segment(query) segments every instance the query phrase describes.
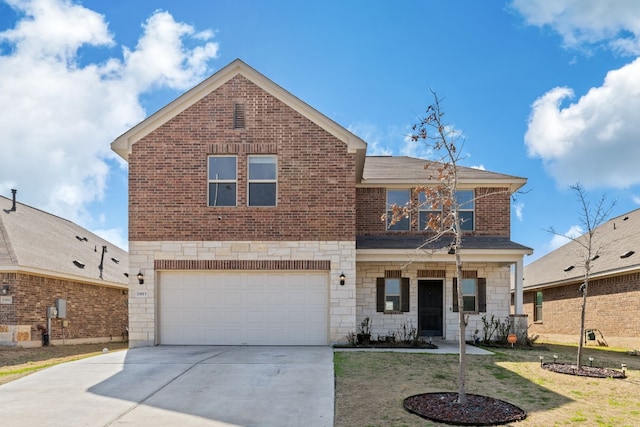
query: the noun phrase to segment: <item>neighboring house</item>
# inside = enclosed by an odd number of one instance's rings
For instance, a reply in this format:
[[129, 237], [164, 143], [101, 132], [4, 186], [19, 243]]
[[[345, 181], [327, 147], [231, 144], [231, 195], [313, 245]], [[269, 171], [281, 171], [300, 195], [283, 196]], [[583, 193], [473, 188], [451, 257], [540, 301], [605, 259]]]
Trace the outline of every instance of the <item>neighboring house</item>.
[[[587, 345], [609, 345], [636, 349], [640, 347], [640, 268], [640, 210], [636, 210], [610, 220], [596, 228], [588, 289], [585, 324]], [[582, 298], [580, 287], [584, 282], [584, 247], [574, 240], [566, 244], [526, 266], [524, 270], [524, 312], [529, 315], [529, 334], [545, 340], [578, 344], [579, 339]]]
[[14, 190], [11, 199], [0, 196], [0, 345], [17, 345], [25, 347], [41, 346], [45, 332], [51, 344], [61, 344], [118, 341], [126, 340], [128, 320], [128, 257], [128, 253], [70, 221], [18, 202]]
[[[407, 223], [394, 224], [389, 231], [381, 218], [390, 202], [404, 202], [412, 187], [427, 182], [426, 161], [405, 157], [367, 157], [365, 142], [237, 59], [115, 140], [111, 147], [129, 163], [130, 341], [132, 347], [159, 344], [263, 344], [324, 345], [345, 340], [366, 317], [371, 318], [374, 337], [412, 324], [424, 335], [457, 339], [457, 316], [454, 305], [454, 257], [447, 251], [448, 240], [434, 253], [417, 250], [425, 235]], [[523, 256], [532, 250], [510, 241], [510, 195], [526, 183], [526, 179], [469, 168], [460, 168], [460, 197], [479, 197], [466, 213], [468, 231], [462, 252], [465, 280], [462, 286], [471, 316], [470, 337], [485, 312], [505, 319], [509, 314], [510, 268], [521, 278]]]

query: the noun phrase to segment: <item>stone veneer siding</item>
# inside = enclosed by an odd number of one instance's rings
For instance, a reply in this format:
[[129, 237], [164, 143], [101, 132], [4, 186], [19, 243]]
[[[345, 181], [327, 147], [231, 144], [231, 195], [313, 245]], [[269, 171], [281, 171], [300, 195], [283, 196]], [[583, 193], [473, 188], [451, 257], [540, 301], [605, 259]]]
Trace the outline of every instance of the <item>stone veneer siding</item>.
[[[305, 269], [305, 261], [310, 268], [328, 267], [330, 272], [329, 295], [329, 338], [332, 343], [346, 340], [347, 334], [355, 329], [356, 310], [355, 269], [355, 241], [292, 241], [284, 242], [262, 241], [231, 241], [227, 242], [213, 241], [170, 241], [150, 242], [130, 241], [129, 252], [131, 285], [129, 304], [129, 333], [130, 347], [150, 346], [156, 344], [156, 278], [154, 266], [165, 267], [173, 270], [176, 265], [182, 263], [187, 266], [193, 260], [193, 270], [220, 271], [226, 260], [231, 268], [264, 266], [268, 268], [268, 261], [274, 261], [273, 269], [284, 271], [279, 268], [291, 262], [294, 268]], [[140, 285], [135, 277], [141, 270], [144, 275], [144, 284]], [[339, 286], [339, 277], [342, 272], [346, 275], [345, 286]], [[202, 268], [207, 266], [207, 261], [211, 261], [210, 268]], [[140, 295], [146, 292], [146, 296]]]
[[[458, 313], [452, 311], [453, 290], [453, 279], [455, 275], [455, 264], [417, 262], [409, 264], [393, 262], [362, 262], [357, 264], [356, 297], [357, 302], [356, 311], [356, 323], [358, 327], [364, 318], [369, 317], [372, 322], [372, 336], [374, 340], [379, 335], [384, 336], [398, 331], [404, 324], [418, 328], [418, 279], [423, 279], [418, 274], [418, 270], [445, 270], [444, 305], [443, 309], [444, 321], [444, 339], [451, 340], [458, 340]], [[486, 314], [489, 318], [492, 314], [503, 321], [510, 315], [510, 267], [502, 267], [496, 264], [470, 263], [464, 264], [463, 271], [477, 271], [478, 278], [487, 278], [486, 294], [487, 313], [471, 314], [466, 331], [466, 339], [471, 339], [476, 328], [482, 336], [483, 325], [481, 318]], [[376, 278], [385, 276], [385, 270], [402, 270], [402, 277], [410, 278], [410, 312], [387, 314], [376, 311]]]

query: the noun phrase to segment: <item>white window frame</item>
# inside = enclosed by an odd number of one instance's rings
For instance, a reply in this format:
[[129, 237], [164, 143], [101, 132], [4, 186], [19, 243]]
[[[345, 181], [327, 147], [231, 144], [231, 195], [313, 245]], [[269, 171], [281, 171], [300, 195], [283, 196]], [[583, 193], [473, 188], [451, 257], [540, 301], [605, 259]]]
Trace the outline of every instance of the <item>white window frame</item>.
[[440, 215], [440, 219], [442, 220], [442, 204], [438, 201], [439, 209], [433, 209], [433, 205], [429, 199], [428, 201], [424, 191], [419, 193], [418, 207], [419, 231], [427, 230], [427, 224], [429, 220], [430, 215]]
[[[386, 191], [386, 227], [387, 231], [410, 231], [411, 227], [411, 220], [410, 213], [408, 218], [404, 218], [396, 223], [392, 224], [391, 223], [393, 216], [393, 211], [391, 207], [394, 203], [400, 207], [405, 206], [405, 204], [399, 204], [395, 202], [390, 202], [390, 193], [393, 192], [399, 193], [402, 192], [406, 192], [407, 196], [406, 203], [410, 203], [411, 199], [411, 189], [394, 189], [388, 188]], [[406, 229], [405, 227], [406, 222]]]
[[[541, 291], [536, 291], [534, 298], [534, 322], [542, 322], [543, 320], [543, 292]], [[540, 300], [538, 302], [538, 295], [540, 296]]]
[[[238, 191], [238, 187], [237, 183], [238, 179], [238, 161], [237, 156], [233, 155], [209, 155], [207, 158], [207, 205], [210, 207], [237, 207]], [[235, 179], [216, 179], [218, 178], [211, 179], [210, 174], [210, 158], [233, 158], [235, 161]], [[221, 205], [211, 204], [211, 197], [210, 184], [216, 184], [218, 185], [223, 184], [233, 183], [235, 187], [234, 205]]]
[[[458, 205], [458, 211], [461, 221], [461, 231], [474, 231], [475, 229], [476, 216], [475, 213], [475, 189], [460, 189], [456, 191], [456, 201]], [[466, 202], [460, 203], [459, 198], [460, 193], [471, 193], [471, 198]], [[469, 221], [463, 221], [463, 214], [469, 212], [471, 213], [471, 223], [469, 228]]]
[[[463, 304], [462, 308], [463, 312], [478, 312], [478, 282], [477, 278], [462, 278], [462, 286], [459, 287], [458, 291], [462, 293]], [[464, 299], [473, 297], [473, 309], [468, 310], [465, 306], [468, 299]], [[473, 292], [466, 292], [465, 285], [469, 285], [471, 282], [473, 285]]]
[[[250, 155], [247, 159], [247, 206], [256, 207], [273, 207], [277, 206], [278, 194], [278, 160], [276, 155]], [[250, 203], [251, 199], [251, 184], [274, 184], [275, 188], [274, 195], [274, 203], [267, 205], [253, 205]], [[256, 158], [273, 159], [274, 169], [274, 179], [250, 179], [251, 173], [250, 169], [251, 167], [251, 159], [258, 159]]]
[[[402, 308], [402, 278], [385, 278], [385, 293], [384, 298], [385, 308], [385, 312], [400, 312]], [[387, 292], [388, 286], [392, 285], [392, 284], [397, 286], [397, 293]], [[394, 308], [394, 301], [389, 301], [387, 297], [397, 297], [397, 308]], [[391, 304], [391, 308], [389, 308], [389, 304]]]

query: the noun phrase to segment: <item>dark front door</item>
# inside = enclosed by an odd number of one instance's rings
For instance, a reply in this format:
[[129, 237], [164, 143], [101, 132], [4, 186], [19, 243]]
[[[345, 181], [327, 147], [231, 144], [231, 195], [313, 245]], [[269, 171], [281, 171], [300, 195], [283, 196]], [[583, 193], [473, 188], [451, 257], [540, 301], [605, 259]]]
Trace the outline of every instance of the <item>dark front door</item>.
[[421, 336], [434, 336], [439, 337], [443, 336], [443, 280], [418, 280], [418, 329]]

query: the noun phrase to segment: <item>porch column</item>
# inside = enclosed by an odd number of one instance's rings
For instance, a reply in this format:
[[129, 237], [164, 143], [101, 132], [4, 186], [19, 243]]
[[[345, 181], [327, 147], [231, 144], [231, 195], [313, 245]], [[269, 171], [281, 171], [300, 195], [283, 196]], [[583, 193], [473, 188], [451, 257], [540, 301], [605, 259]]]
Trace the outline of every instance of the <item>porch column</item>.
[[523, 314], [523, 259], [524, 258], [520, 257], [515, 264], [514, 279], [515, 279], [514, 290], [514, 314], [517, 315]]

